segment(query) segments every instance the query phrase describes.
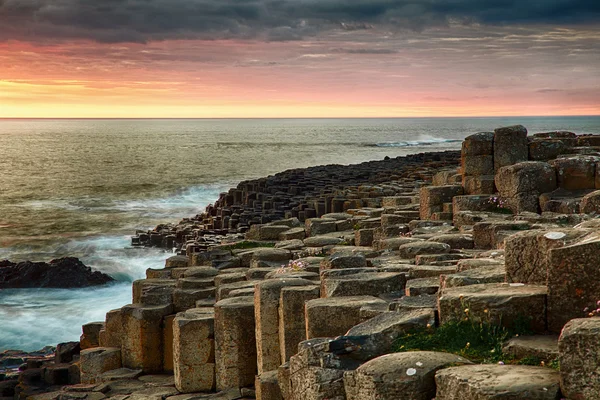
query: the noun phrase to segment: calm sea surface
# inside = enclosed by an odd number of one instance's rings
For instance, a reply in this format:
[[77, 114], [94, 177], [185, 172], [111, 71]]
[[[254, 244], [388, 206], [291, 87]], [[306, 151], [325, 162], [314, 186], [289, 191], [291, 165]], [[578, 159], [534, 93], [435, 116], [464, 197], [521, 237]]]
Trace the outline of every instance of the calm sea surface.
[[331, 163], [348, 164], [427, 151], [459, 149], [461, 139], [470, 134], [512, 124], [524, 124], [531, 133], [553, 130], [568, 130], [578, 133], [600, 133], [600, 117], [516, 117], [508, 118], [371, 119], [179, 120], [0, 120], [0, 259], [44, 261], [67, 255], [79, 257], [88, 265], [112, 275], [119, 282], [104, 288], [77, 290], [0, 290], [0, 349], [36, 350], [46, 345], [78, 339], [81, 324], [104, 319], [104, 314], [131, 301], [130, 281], [144, 277], [146, 268], [160, 268], [169, 254], [161, 251], [129, 248], [129, 233], [199, 213], [223, 191], [245, 179], [269, 175], [286, 169]]

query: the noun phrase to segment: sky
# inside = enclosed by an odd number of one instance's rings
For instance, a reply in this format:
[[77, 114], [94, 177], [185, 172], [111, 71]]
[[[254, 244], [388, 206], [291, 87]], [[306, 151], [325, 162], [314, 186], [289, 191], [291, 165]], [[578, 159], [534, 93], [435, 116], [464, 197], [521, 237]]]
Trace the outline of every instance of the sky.
[[394, 117], [541, 115], [600, 115], [600, 0], [93, 0], [0, 0], [0, 118], [147, 118]]

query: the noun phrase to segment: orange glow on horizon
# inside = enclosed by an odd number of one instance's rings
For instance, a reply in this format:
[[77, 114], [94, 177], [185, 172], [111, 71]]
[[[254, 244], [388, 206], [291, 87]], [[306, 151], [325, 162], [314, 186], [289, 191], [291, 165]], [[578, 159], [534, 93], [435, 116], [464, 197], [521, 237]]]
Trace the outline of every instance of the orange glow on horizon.
[[[576, 94], [547, 88], [553, 81], [553, 74], [544, 72], [530, 75], [531, 86], [513, 84], [503, 76], [491, 76], [484, 71], [463, 71], [464, 61], [458, 57], [442, 68], [417, 50], [398, 55], [340, 54], [330, 50], [339, 43], [207, 41], [187, 41], [182, 40], [142, 44], [113, 45], [83, 42], [42, 46], [18, 42], [0, 42], [0, 118], [206, 118], [441, 117], [600, 115], [597, 91], [585, 84]], [[580, 72], [587, 76], [594, 68]], [[410, 57], [412, 64], [402, 67]]]

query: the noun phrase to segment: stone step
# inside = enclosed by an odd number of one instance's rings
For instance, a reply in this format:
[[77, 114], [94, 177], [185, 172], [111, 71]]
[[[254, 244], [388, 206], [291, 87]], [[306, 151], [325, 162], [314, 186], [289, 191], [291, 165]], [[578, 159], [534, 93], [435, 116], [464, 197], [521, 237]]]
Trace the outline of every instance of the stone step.
[[438, 370], [435, 376], [436, 390], [436, 400], [453, 400], [457, 399], [470, 400], [492, 400], [501, 398], [518, 399], [555, 400], [561, 398], [561, 391], [559, 385], [559, 373], [549, 368], [532, 366], [510, 365], [467, 365]]
[[547, 363], [557, 358], [559, 354], [558, 345], [558, 335], [534, 335], [532, 336], [522, 336], [514, 337], [507, 341], [503, 348], [503, 353], [508, 354], [519, 360], [526, 358], [537, 359], [546, 363]]
[[546, 286], [518, 284], [498, 284], [492, 283], [445, 288], [439, 292], [438, 302], [440, 322], [442, 324], [452, 321], [459, 321], [468, 316], [477, 320], [493, 323], [500, 323], [509, 329], [519, 325], [538, 333], [545, 333], [547, 324], [546, 317], [546, 306], [547, 290]]
[[436, 394], [435, 374], [437, 370], [453, 365], [470, 364], [470, 361], [456, 355], [439, 352], [417, 351], [384, 355], [374, 359], [362, 365], [354, 371], [344, 374], [344, 383], [347, 400], [382, 399], [407, 400], [431, 400]]

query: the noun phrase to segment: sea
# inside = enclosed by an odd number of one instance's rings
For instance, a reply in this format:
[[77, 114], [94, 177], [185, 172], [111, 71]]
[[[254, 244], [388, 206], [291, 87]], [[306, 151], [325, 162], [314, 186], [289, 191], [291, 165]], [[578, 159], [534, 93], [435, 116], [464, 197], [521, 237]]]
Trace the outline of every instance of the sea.
[[65, 256], [79, 257], [86, 265], [115, 277], [116, 282], [107, 286], [82, 289], [0, 289], [0, 350], [13, 349], [32, 351], [61, 342], [79, 340], [82, 324], [103, 320], [106, 312], [131, 302], [131, 281], [145, 277], [146, 268], [161, 268], [171, 252], [130, 247], [130, 237], [138, 229], [149, 229], [160, 223], [173, 222], [201, 212], [222, 193], [242, 180], [270, 175], [287, 169], [326, 164], [350, 164], [423, 152], [459, 149], [462, 139], [470, 134], [516, 124], [525, 125], [531, 133], [565, 129], [578, 133], [600, 133], [600, 117], [418, 118], [362, 119], [34, 119], [0, 119], [0, 259], [46, 261]]

